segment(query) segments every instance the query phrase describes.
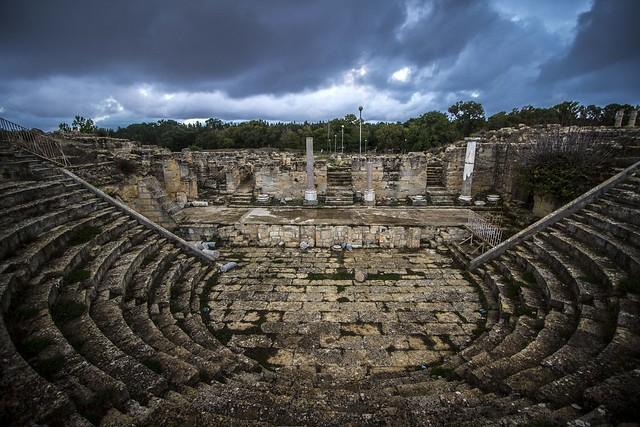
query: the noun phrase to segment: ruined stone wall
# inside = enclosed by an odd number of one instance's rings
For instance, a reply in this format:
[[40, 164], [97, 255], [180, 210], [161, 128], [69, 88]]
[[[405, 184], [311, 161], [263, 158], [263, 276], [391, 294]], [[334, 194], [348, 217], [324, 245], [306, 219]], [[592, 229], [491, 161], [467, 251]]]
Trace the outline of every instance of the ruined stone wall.
[[445, 242], [464, 239], [467, 232], [461, 227], [443, 227], [425, 226], [421, 227], [405, 226], [365, 225], [333, 225], [243, 224], [239, 223], [234, 225], [184, 225], [180, 227], [180, 232], [184, 238], [191, 241], [200, 240], [211, 240], [220, 241], [233, 246], [253, 246], [268, 247], [282, 245], [289, 247], [298, 247], [302, 241], [314, 246], [326, 248], [343, 243], [349, 243], [358, 247], [397, 248], [408, 248], [435, 247]]
[[[372, 180], [372, 186], [378, 200], [391, 199], [402, 200], [409, 196], [425, 194], [427, 174], [427, 165], [431, 162], [439, 162], [439, 159], [431, 155], [425, 155], [421, 153], [409, 153], [408, 155], [386, 156], [377, 156], [370, 159], [373, 163]], [[352, 167], [352, 175], [354, 190], [364, 192], [367, 188], [367, 178], [366, 161], [361, 161], [353, 158]]]
[[[624, 153], [628, 146], [635, 146], [640, 138], [640, 129], [636, 128], [588, 127], [562, 127], [555, 125], [529, 127], [521, 125], [516, 128], [504, 128], [499, 130], [484, 132], [477, 137], [477, 145], [472, 187], [472, 195], [484, 192], [497, 192], [507, 199], [520, 199], [526, 195], [517, 183], [517, 173], [526, 156], [526, 152], [531, 149], [532, 143], [537, 135], [553, 132], [581, 132], [597, 138], [603, 143], [610, 144], [614, 152]], [[466, 148], [466, 141], [459, 141], [446, 148], [444, 156], [446, 165], [444, 175], [445, 186], [451, 191], [461, 191]]]
[[[255, 190], [257, 194], [261, 193], [274, 195], [278, 198], [282, 199], [286, 198], [299, 199], [303, 198], [306, 179], [306, 163], [302, 161], [296, 161], [288, 164], [274, 164], [264, 165], [256, 170], [255, 179]], [[314, 171], [316, 187], [318, 194], [325, 194], [327, 185], [327, 169], [326, 162], [322, 161], [316, 161]]]

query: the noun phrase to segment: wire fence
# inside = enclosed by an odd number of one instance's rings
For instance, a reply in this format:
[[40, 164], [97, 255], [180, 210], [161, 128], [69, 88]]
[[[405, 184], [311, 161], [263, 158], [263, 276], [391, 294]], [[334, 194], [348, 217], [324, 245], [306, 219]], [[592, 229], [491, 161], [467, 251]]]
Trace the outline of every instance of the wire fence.
[[13, 143], [30, 152], [46, 158], [64, 166], [69, 166], [71, 165], [68, 159], [65, 155], [59, 142], [51, 138], [4, 119], [0, 117], [0, 141], [5, 142]]
[[495, 247], [502, 241], [503, 229], [501, 226], [502, 220], [502, 216], [483, 216], [471, 210], [469, 212], [466, 226], [474, 236], [478, 238], [491, 247]]

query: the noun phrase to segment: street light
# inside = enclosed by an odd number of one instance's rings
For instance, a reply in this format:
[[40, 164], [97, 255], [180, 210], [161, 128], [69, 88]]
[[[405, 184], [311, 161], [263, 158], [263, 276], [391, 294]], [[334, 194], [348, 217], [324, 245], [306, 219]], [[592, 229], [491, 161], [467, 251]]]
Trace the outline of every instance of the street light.
[[344, 152], [344, 124], [342, 124], [341, 127], [341, 154], [345, 153]]
[[360, 158], [362, 155], [362, 113], [363, 107], [361, 106], [358, 107], [359, 113], [359, 146]]
[[337, 134], [334, 134], [334, 148], [335, 146], [334, 152], [337, 153]]

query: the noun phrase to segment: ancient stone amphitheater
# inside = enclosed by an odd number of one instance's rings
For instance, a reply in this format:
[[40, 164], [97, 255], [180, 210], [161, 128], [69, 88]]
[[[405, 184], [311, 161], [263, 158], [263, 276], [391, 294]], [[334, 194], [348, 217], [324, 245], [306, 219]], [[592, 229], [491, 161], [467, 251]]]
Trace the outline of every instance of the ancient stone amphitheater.
[[[640, 162], [617, 170], [615, 175], [575, 204], [512, 237], [490, 257], [470, 259], [459, 242], [443, 242], [414, 248], [390, 246], [339, 251], [318, 244], [302, 252], [297, 245], [225, 245], [215, 261], [188, 243], [62, 167], [13, 143], [0, 145], [1, 182], [0, 187], [0, 295], [2, 303], [0, 330], [1, 417], [3, 425], [560, 425], [608, 425], [638, 421], [640, 388], [640, 174]], [[364, 282], [354, 281], [355, 269], [370, 273]], [[237, 268], [221, 273], [220, 264], [237, 261]]]

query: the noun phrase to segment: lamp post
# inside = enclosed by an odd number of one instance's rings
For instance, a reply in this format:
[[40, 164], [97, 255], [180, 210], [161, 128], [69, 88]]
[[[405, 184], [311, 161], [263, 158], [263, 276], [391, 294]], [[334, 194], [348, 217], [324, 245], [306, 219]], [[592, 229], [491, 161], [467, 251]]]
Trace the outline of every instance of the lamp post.
[[367, 143], [368, 139], [365, 138], [365, 157], [368, 151], [367, 147]]
[[344, 154], [344, 125], [345, 124], [341, 125], [341, 154]]
[[334, 151], [337, 155], [337, 134], [334, 134]]
[[360, 158], [362, 155], [362, 113], [363, 107], [361, 106], [358, 107], [359, 113], [359, 150]]

